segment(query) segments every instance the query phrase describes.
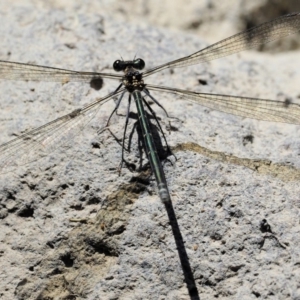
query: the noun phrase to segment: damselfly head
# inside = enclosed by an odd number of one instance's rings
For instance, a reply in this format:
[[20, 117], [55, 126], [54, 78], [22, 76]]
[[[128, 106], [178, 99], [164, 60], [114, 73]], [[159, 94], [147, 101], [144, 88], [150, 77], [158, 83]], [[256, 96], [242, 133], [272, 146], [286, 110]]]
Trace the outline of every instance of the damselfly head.
[[132, 61], [128, 61], [116, 60], [113, 65], [113, 69], [118, 72], [127, 70], [125, 69], [127, 68], [133, 68], [137, 70], [142, 70], [145, 66], [145, 61], [139, 58]]

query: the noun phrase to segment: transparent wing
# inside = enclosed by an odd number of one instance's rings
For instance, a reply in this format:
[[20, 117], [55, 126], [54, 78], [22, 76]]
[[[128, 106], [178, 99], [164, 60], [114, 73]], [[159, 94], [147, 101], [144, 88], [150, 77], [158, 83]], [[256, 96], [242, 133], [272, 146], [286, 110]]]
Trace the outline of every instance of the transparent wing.
[[300, 30], [300, 13], [292, 13], [254, 27], [222, 40], [190, 55], [158, 66], [144, 73], [144, 77], [148, 76], [163, 69], [187, 66], [200, 63], [206, 62], [235, 53], [258, 46], [297, 32]]
[[67, 83], [68, 82], [90, 82], [93, 80], [103, 78], [107, 78], [120, 80], [123, 76], [113, 74], [92, 72], [81, 72], [69, 70], [36, 65], [5, 61], [0, 60], [0, 78], [3, 79], [13, 80], [34, 81], [46, 81]]
[[280, 101], [236, 96], [190, 92], [190, 91], [171, 88], [161, 86], [147, 85], [147, 89], [155, 91], [166, 92], [178, 95], [186, 99], [201, 105], [202, 106], [223, 112], [243, 117], [267, 121], [287, 123], [300, 125], [300, 105], [289, 101]]
[[12, 171], [17, 167], [39, 159], [47, 155], [55, 150], [62, 145], [67, 144], [77, 138], [80, 132], [97, 113], [101, 105], [109, 100], [116, 95], [123, 93], [126, 89], [122, 89], [117, 92], [113, 92], [105, 97], [98, 100], [59, 118], [35, 129], [31, 130], [0, 146], [0, 173], [4, 173]]

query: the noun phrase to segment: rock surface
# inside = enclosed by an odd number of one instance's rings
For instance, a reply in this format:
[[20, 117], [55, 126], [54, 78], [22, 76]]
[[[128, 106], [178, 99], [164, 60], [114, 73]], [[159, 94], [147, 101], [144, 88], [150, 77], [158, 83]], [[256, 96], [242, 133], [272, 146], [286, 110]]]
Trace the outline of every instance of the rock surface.
[[[163, 163], [180, 232], [176, 232], [176, 223], [168, 224], [172, 208], [165, 209], [158, 197], [155, 183], [144, 155], [140, 156], [133, 112], [128, 134], [133, 133], [131, 152], [125, 154], [128, 161], [137, 167], [133, 172], [124, 167], [119, 177], [118, 170], [122, 148], [108, 131], [99, 134], [114, 106], [113, 100], [104, 105], [71, 143], [59, 148], [44, 159], [26, 165], [0, 176], [0, 229], [1, 299], [258, 299], [300, 299], [299, 197], [300, 159], [299, 126], [240, 118], [206, 109], [173, 96], [153, 93], [173, 118], [167, 119], [162, 110], [153, 105], [177, 160], [171, 156]], [[117, 1], [88, 1], [71, 5], [66, 1], [50, 1], [45, 4], [38, 1], [15, 1], [13, 6], [1, 2], [0, 59], [24, 62], [76, 70], [111, 72], [112, 61], [119, 58], [131, 59], [135, 56], [144, 58], [148, 68], [194, 52], [217, 40], [244, 29], [251, 24], [260, 23], [297, 9], [298, 1], [289, 1], [290, 5], [274, 5], [274, 1], [253, 1], [246, 7], [247, 1], [226, 1], [227, 6], [219, 6], [217, 1], [157, 1], [135, 1], [122, 3]], [[164, 71], [147, 78], [147, 82], [208, 93], [228, 94], [273, 99], [299, 101], [299, 35], [276, 43], [272, 46], [282, 51], [277, 53], [251, 51], [228, 57], [203, 65]], [[7, 81], [0, 80], [0, 110], [1, 144], [8, 141], [24, 130], [39, 126], [113, 91], [118, 83], [106, 79], [100, 92], [93, 90], [88, 85]], [[118, 116], [113, 117], [110, 128], [118, 138], [122, 138], [127, 100], [123, 103]]]

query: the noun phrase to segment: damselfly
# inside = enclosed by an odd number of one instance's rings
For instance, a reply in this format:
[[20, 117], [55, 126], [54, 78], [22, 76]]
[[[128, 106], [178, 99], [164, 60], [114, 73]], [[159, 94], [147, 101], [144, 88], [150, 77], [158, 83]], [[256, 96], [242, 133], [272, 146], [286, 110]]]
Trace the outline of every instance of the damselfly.
[[[170, 87], [152, 85], [144, 82], [145, 78], [164, 69], [188, 66], [209, 61], [261, 45], [299, 31], [300, 19], [300, 13], [291, 13], [237, 34], [216, 43], [192, 54], [155, 67], [145, 72], [140, 72], [145, 66], [145, 62], [140, 58], [130, 61], [116, 60], [113, 65], [115, 71], [125, 73], [121, 75], [92, 72], [81, 72], [36, 65], [4, 61], [0, 61], [0, 78], [12, 80], [67, 82], [86, 82], [92, 85], [103, 78], [114, 79], [121, 82], [114, 92], [85, 106], [44, 125], [35, 129], [31, 130], [0, 146], [0, 172], [5, 172], [36, 159], [37, 155], [43, 155], [49, 153], [59, 145], [63, 143], [84, 127], [99, 107], [116, 96], [119, 96], [119, 100], [111, 115], [115, 113], [125, 93], [129, 92], [129, 109], [132, 96], [136, 104], [139, 121], [144, 141], [145, 149], [158, 185], [158, 192], [161, 200], [165, 202], [170, 200], [170, 195], [161, 162], [152, 136], [151, 129], [145, 107], [156, 118], [144, 96], [150, 97], [157, 105], [162, 106], [151, 96], [150, 91], [164, 92], [178, 95], [183, 98], [209, 108], [238, 116], [268, 121], [300, 124], [300, 106], [290, 101], [280, 101], [227, 95], [199, 93]], [[128, 114], [124, 132], [124, 139], [128, 120]]]

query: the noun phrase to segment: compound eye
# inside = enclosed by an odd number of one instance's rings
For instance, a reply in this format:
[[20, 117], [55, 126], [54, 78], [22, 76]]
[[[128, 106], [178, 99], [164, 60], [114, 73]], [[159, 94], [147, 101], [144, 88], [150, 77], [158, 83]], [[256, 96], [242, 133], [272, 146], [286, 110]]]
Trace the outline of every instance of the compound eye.
[[143, 60], [139, 58], [139, 59], [134, 60], [133, 64], [134, 68], [138, 70], [142, 70], [145, 66], [145, 64], [144, 60]]
[[124, 66], [123, 65], [122, 61], [118, 60], [116, 60], [113, 64], [113, 69], [118, 72], [123, 71]]

